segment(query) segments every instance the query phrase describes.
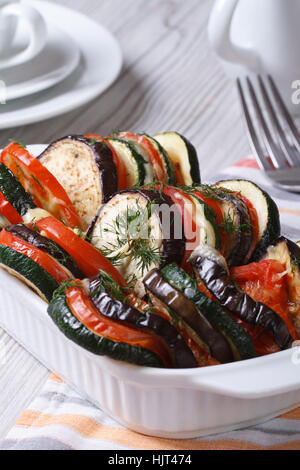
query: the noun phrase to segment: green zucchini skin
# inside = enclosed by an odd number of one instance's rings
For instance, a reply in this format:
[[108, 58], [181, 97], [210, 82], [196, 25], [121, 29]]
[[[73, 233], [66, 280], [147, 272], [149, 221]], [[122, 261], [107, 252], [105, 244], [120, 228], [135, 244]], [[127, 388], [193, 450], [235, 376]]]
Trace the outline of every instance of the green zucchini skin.
[[[174, 166], [174, 161], [172, 161], [171, 153], [169, 148], [170, 144], [170, 139], [172, 142], [172, 146], [178, 147], [178, 143], [181, 141], [185, 147], [187, 161], [184, 161], [185, 158], [183, 158], [183, 164], [189, 164], [189, 176], [188, 181], [184, 180], [184, 184], [188, 185], [193, 184], [200, 184], [201, 182], [200, 169], [198, 157], [196, 149], [193, 145], [186, 137], [181, 134], [177, 132], [165, 132], [165, 133], [154, 136], [154, 138], [164, 149], [168, 155]], [[182, 161], [182, 154], [181, 159]], [[176, 179], [176, 172], [175, 177]]]
[[139, 154], [132, 143], [129, 142], [121, 139], [117, 137], [115, 137], [109, 140], [119, 142], [126, 145], [130, 150], [136, 162], [138, 173], [138, 178], [137, 185], [142, 187], [145, 183], [146, 178], [145, 161], [142, 155]]
[[235, 355], [237, 360], [244, 360], [253, 358], [257, 356], [254, 345], [250, 337], [239, 323], [238, 323], [226, 312], [225, 312], [217, 302], [210, 299], [198, 290], [197, 281], [190, 276], [182, 269], [175, 264], [172, 264], [165, 267], [160, 271], [165, 280], [171, 284], [175, 288], [181, 292], [190, 300], [194, 302], [207, 318], [211, 324], [223, 334], [231, 346], [233, 346], [233, 353], [239, 353]]
[[42, 293], [49, 302], [51, 301], [53, 293], [59, 286], [56, 280], [37, 263], [25, 255], [20, 253], [5, 245], [0, 245], [0, 263], [13, 270], [31, 283], [35, 285], [38, 290]]
[[105, 355], [113, 359], [123, 361], [137, 365], [150, 367], [163, 368], [164, 366], [159, 356], [152, 352], [141, 347], [119, 342], [115, 342], [106, 338], [97, 335], [90, 330], [75, 317], [68, 306], [64, 294], [58, 295], [54, 294], [53, 298], [48, 307], [48, 314], [63, 334], [69, 339], [78, 345], [96, 355]]
[[5, 228], [6, 231], [11, 233], [15, 236], [27, 242], [37, 248], [45, 252], [51, 256], [55, 259], [63, 266], [70, 271], [73, 276], [78, 279], [84, 279], [85, 277], [84, 273], [79, 269], [77, 264], [71, 256], [59, 245], [53, 241], [43, 236], [39, 233], [29, 228], [23, 224], [16, 224]]
[[280, 236], [281, 232], [281, 227], [279, 209], [274, 201], [267, 193], [263, 191], [263, 193], [266, 198], [268, 209], [269, 216], [268, 219], [268, 223], [264, 233], [256, 248], [254, 253], [252, 256], [252, 261], [258, 261], [269, 246]]
[[190, 349], [175, 327], [167, 320], [151, 312], [143, 312], [121, 301], [114, 299], [111, 293], [107, 292], [101, 280], [101, 274], [97, 278], [90, 280], [89, 290], [92, 302], [101, 314], [118, 322], [132, 325], [139, 329], [148, 331], [163, 340], [169, 350], [172, 367], [177, 368], [190, 368], [197, 367], [197, 363]]
[[194, 184], [201, 184], [200, 168], [198, 156], [197, 152], [194, 146], [186, 137], [181, 134], [179, 134], [179, 135], [185, 143], [188, 150], [190, 167], [191, 167], [190, 173], [193, 180]]
[[12, 172], [2, 163], [0, 163], [0, 190], [3, 195], [7, 200], [22, 217], [26, 214], [28, 210], [36, 208], [36, 206], [33, 201], [31, 197], [24, 189]]

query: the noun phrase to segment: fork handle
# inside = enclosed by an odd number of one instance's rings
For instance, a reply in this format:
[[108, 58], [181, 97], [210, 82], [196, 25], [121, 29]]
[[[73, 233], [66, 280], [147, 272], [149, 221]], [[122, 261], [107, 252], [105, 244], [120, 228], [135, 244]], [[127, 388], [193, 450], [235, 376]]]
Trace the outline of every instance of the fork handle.
[[237, 7], [239, 0], [217, 0], [214, 5], [210, 18], [208, 28], [208, 32], [211, 45], [217, 54], [223, 59], [229, 62], [237, 63], [253, 69], [259, 69], [259, 57], [252, 48], [243, 48], [236, 45], [231, 41], [230, 33], [233, 17]]

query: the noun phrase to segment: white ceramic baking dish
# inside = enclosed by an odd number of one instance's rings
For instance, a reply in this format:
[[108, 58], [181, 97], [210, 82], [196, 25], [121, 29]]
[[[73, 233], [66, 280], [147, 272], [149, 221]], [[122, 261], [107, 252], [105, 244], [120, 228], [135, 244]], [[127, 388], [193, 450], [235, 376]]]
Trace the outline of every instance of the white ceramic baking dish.
[[1, 302], [0, 307], [0, 324], [20, 343], [48, 368], [54, 371], [72, 385], [85, 396], [98, 405], [122, 424], [138, 432], [159, 437], [180, 438], [191, 438], [235, 429], [255, 424], [276, 416], [300, 404], [300, 348], [278, 353], [271, 356], [231, 364], [199, 369], [175, 370], [168, 370], [138, 367], [94, 355], [81, 348], [64, 337], [48, 316], [46, 304], [22, 283], [0, 269]]

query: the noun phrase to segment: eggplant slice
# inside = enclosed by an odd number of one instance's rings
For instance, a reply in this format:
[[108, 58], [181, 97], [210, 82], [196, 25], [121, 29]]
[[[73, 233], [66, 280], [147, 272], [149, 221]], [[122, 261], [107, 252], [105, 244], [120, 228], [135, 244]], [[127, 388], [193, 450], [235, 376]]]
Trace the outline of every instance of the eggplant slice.
[[265, 260], [274, 260], [278, 261], [285, 266], [288, 274], [287, 279], [289, 294], [289, 306], [288, 304], [289, 317], [294, 325], [299, 339], [300, 339], [300, 247], [295, 243], [289, 240], [284, 237], [280, 237], [274, 244], [270, 246], [262, 257]]
[[118, 191], [118, 183], [117, 170], [113, 158], [112, 152], [104, 142], [99, 142], [80, 136], [68, 136], [54, 142], [41, 154], [39, 158], [41, 162], [56, 178], [66, 191], [77, 211], [81, 219], [83, 224], [89, 226], [95, 216], [100, 205], [106, 202], [110, 196]]
[[[112, 261], [126, 280], [131, 280], [134, 275], [137, 281], [141, 281], [148, 272], [155, 268], [173, 262], [180, 263], [185, 250], [185, 241], [179, 212], [171, 199], [157, 191], [137, 190], [132, 189], [123, 191], [113, 196], [106, 205], [101, 208], [97, 217], [88, 231], [88, 235], [93, 245]], [[138, 282], [136, 291], [139, 296], [144, 296], [143, 292], [138, 290], [143, 286]]]
[[224, 258], [215, 250], [209, 247], [199, 247], [194, 251], [189, 260], [196, 273], [208, 289], [222, 306], [248, 323], [260, 326], [274, 335], [274, 339], [282, 350], [292, 347], [293, 339], [290, 334], [288, 327], [278, 314], [264, 304], [255, 301], [246, 294], [239, 290], [235, 283], [230, 277]]
[[83, 279], [86, 277], [79, 268], [73, 258], [59, 245], [55, 242], [43, 236], [39, 233], [29, 228], [25, 225], [21, 224], [8, 226], [5, 230], [29, 243], [35, 247], [47, 253], [55, 259], [73, 275], [77, 279]]
[[188, 324], [206, 345], [208, 346], [210, 354], [217, 360], [222, 363], [232, 362], [234, 360], [232, 350], [222, 334], [218, 331], [214, 329], [203, 313], [198, 309], [196, 305], [166, 281], [158, 270], [154, 269], [144, 278], [144, 284], [147, 290], [175, 312], [184, 322]]
[[227, 181], [220, 181], [215, 185], [220, 189], [225, 188], [230, 191], [237, 192], [248, 199], [257, 212], [258, 220], [258, 239], [257, 244], [253, 253], [250, 253], [253, 260], [259, 259], [265, 251], [280, 235], [281, 229], [279, 211], [275, 201], [264, 191], [261, 188], [251, 181], [245, 180], [229, 180]]
[[105, 288], [102, 283], [100, 276], [91, 280], [89, 286], [89, 294], [92, 301], [96, 308], [105, 316], [109, 318], [126, 324], [142, 330], [146, 330], [151, 333], [161, 338], [166, 345], [169, 351], [171, 362], [175, 368], [193, 368], [198, 366], [193, 354], [175, 327], [169, 323], [166, 319], [152, 313], [148, 312], [143, 313], [138, 310], [119, 300], [115, 300], [110, 293], [106, 292]]
[[228, 266], [233, 267], [243, 265], [249, 252], [254, 236], [250, 217], [247, 206], [242, 200], [226, 191], [222, 194], [222, 187], [218, 191], [218, 199], [223, 216], [222, 230], [225, 232], [226, 236], [227, 246], [225, 246], [225, 256]]

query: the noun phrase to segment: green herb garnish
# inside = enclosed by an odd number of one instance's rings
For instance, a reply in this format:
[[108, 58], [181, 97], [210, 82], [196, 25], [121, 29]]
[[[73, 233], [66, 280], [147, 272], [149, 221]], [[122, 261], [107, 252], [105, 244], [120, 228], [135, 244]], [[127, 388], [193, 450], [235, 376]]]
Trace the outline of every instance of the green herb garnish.
[[72, 287], [80, 288], [84, 288], [83, 287], [81, 283], [77, 281], [73, 281], [72, 279], [68, 279], [70, 280], [63, 281], [58, 288], [59, 289], [56, 289], [53, 295], [52, 300], [54, 300], [63, 295], [67, 292], [66, 291]]
[[9, 139], [9, 140], [11, 143], [15, 143], [19, 145], [25, 149], [27, 148], [25, 144], [19, 141], [13, 139]]
[[139, 204], [138, 199], [136, 208], [131, 208], [127, 207], [125, 213], [118, 215], [113, 223], [106, 227], [103, 231], [107, 233], [112, 233], [116, 239], [114, 242], [107, 243], [105, 247], [101, 248], [101, 252], [105, 256], [116, 266], [120, 265], [122, 260], [129, 258], [136, 261], [137, 268], [144, 274], [152, 264], [161, 264], [163, 257], [160, 252], [160, 248], [153, 246], [153, 240], [150, 235], [149, 219], [151, 216], [154, 205], [149, 203], [144, 209]]

